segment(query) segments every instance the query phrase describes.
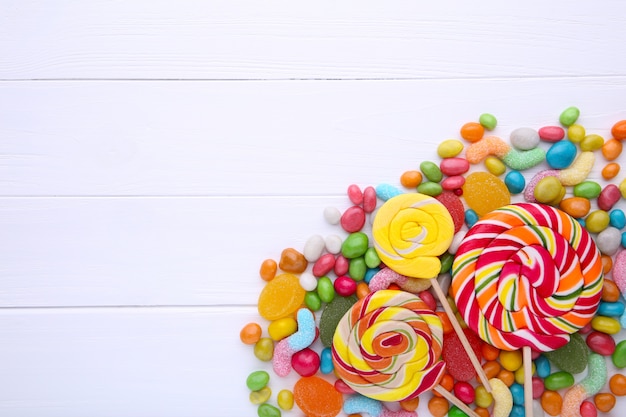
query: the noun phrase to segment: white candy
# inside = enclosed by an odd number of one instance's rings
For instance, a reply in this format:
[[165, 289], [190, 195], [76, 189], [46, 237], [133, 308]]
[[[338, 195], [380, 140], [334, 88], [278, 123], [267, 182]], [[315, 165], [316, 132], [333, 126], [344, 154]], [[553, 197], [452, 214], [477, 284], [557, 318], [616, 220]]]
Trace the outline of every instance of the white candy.
[[601, 253], [605, 254], [610, 256], [615, 254], [621, 245], [621, 234], [620, 230], [614, 227], [607, 227], [606, 229], [599, 233], [596, 238], [596, 244]]
[[453, 238], [450, 246], [448, 250], [449, 254], [455, 255], [459, 247], [466, 235], [467, 231], [463, 230], [461, 230], [455, 234]]
[[341, 252], [341, 249], [343, 241], [341, 237], [338, 235], [329, 235], [328, 237], [327, 235], [325, 242], [326, 250], [330, 253], [335, 255]]
[[339, 224], [342, 214], [338, 208], [334, 207], [326, 207], [324, 210], [324, 217], [327, 222], [332, 225], [334, 225]]
[[325, 246], [325, 242], [323, 237], [319, 235], [312, 235], [305, 243], [303, 250], [303, 254], [308, 262], [314, 262], [318, 260], [322, 254], [324, 250]]
[[300, 275], [299, 279], [300, 285], [305, 291], [313, 291], [316, 289], [317, 285], [317, 280], [315, 276], [310, 273], [306, 272], [304, 272]]
[[522, 150], [528, 150], [536, 148], [540, 142], [540, 137], [537, 131], [534, 129], [526, 127], [522, 127], [516, 129], [511, 132], [510, 137], [510, 141], [511, 145], [517, 149]]

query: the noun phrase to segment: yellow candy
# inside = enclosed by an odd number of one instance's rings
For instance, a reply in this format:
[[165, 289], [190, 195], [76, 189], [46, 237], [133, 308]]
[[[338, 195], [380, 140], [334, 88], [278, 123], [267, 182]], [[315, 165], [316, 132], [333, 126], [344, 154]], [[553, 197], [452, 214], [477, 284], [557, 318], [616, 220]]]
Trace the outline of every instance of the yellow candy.
[[608, 227], [610, 220], [610, 216], [606, 211], [598, 209], [593, 211], [586, 217], [585, 222], [585, 226], [588, 231], [592, 233], [598, 233], [602, 231]]
[[582, 182], [587, 178], [593, 167], [595, 160], [595, 156], [593, 152], [581, 152], [569, 167], [560, 171], [558, 175], [558, 178], [563, 186], [574, 186]]
[[619, 321], [611, 317], [599, 316], [595, 316], [591, 322], [591, 326], [594, 330], [611, 335], [617, 333], [621, 330]]
[[292, 409], [294, 404], [294, 397], [292, 392], [286, 389], [282, 389], [278, 394], [277, 398], [277, 402], [280, 408], [287, 411]]
[[[525, 380], [524, 366], [519, 367], [514, 373], [515, 382], [516, 382], [521, 385], [523, 385]], [[534, 376], [536, 369], [536, 367], [533, 361], [532, 366], [532, 373]]]
[[575, 143], [578, 143], [582, 141], [586, 135], [586, 131], [584, 127], [578, 124], [572, 124], [572, 125], [568, 127], [567, 134], [569, 140]]
[[475, 172], [468, 175], [463, 186], [463, 196], [468, 206], [472, 209], [481, 217], [489, 212], [506, 205], [510, 204], [511, 200], [510, 194], [504, 182], [496, 176], [487, 172]]
[[619, 186], [619, 189], [622, 196], [622, 198], [626, 198], [626, 179], [622, 180]]
[[259, 296], [258, 303], [258, 310], [260, 315], [264, 318], [271, 321], [285, 317], [293, 313], [300, 308], [304, 300], [305, 294], [305, 290], [301, 287], [298, 276], [289, 273], [285, 273], [277, 276], [266, 284]]
[[475, 403], [478, 407], [487, 408], [493, 403], [493, 397], [487, 390], [484, 386], [480, 385], [475, 388]]
[[458, 140], [454, 139], [450, 139], [444, 141], [440, 143], [437, 149], [437, 154], [442, 158], [449, 158], [457, 156], [462, 151], [464, 146], [462, 142]]
[[522, 352], [519, 350], [513, 351], [509, 351], [501, 350], [499, 357], [501, 365], [503, 368], [509, 371], [514, 372], [519, 369], [522, 365], [523, 361], [522, 356]]
[[268, 332], [270, 336], [273, 340], [277, 341], [281, 340], [290, 335], [296, 332], [297, 328], [297, 322], [294, 318], [290, 317], [286, 317], [274, 321], [269, 324], [268, 328]]
[[429, 279], [437, 277], [440, 272], [441, 264], [439, 258], [449, 247], [454, 234], [454, 226], [452, 218], [446, 207], [437, 200], [424, 194], [416, 193], [409, 193], [395, 196], [386, 201], [378, 210], [372, 226], [372, 234], [374, 241], [374, 246], [382, 262], [389, 267], [400, 274], [415, 278], [424, 278]]
[[488, 156], [485, 160], [485, 166], [488, 171], [492, 174], [498, 176], [503, 175], [506, 170], [506, 166], [499, 158], [492, 156]]
[[580, 143], [580, 147], [581, 151], [595, 151], [601, 149], [604, 144], [604, 139], [602, 136], [595, 134], [586, 135]]
[[493, 378], [489, 380], [489, 382], [492, 388], [492, 394], [494, 401], [494, 405], [492, 415], [494, 417], [508, 417], [512, 409], [513, 405], [513, 401], [511, 392], [508, 386], [498, 378]]
[[254, 391], [250, 392], [249, 398], [251, 403], [256, 405], [264, 403], [269, 400], [269, 399], [271, 395], [271, 390], [269, 387], [265, 387], [257, 391]]

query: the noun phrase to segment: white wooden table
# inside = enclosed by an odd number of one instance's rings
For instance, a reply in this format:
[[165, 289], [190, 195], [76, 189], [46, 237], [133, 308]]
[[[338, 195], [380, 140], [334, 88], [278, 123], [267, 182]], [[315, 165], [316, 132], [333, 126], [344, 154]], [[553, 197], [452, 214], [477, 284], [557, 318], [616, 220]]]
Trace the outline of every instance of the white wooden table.
[[[605, 135], [615, 121], [626, 118], [626, 31], [624, 2], [527, 1], [516, 5], [490, 0], [476, 4], [456, 2], [376, 1], [225, 1], [0, 0], [0, 416], [23, 416], [256, 416], [256, 407], [248, 402], [245, 378], [252, 370], [265, 368], [237, 338], [242, 325], [257, 318], [256, 301], [263, 284], [257, 273], [262, 259], [277, 258], [284, 247], [301, 248], [309, 235], [336, 233], [338, 229], [323, 222], [322, 210], [330, 204], [344, 210], [349, 205], [345, 192], [348, 185], [398, 184], [401, 173], [435, 157], [438, 142], [458, 136], [459, 126], [489, 111], [499, 118], [497, 133], [505, 138], [514, 127], [553, 125], [562, 109], [576, 104], [586, 129]], [[274, 395], [294, 379], [272, 380]], [[626, 410], [622, 399], [609, 416]], [[419, 415], [429, 415], [423, 401]]]

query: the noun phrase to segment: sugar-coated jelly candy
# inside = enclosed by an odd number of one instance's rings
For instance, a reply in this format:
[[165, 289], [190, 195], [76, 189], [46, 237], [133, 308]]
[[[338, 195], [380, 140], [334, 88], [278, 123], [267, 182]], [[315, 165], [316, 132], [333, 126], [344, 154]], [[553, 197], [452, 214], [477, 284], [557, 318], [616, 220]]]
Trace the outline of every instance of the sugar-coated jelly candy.
[[258, 303], [258, 310], [260, 315], [264, 318], [271, 321], [287, 316], [295, 312], [302, 304], [304, 300], [305, 292], [301, 285], [297, 276], [289, 273], [285, 273], [277, 276], [266, 284], [259, 296]]
[[354, 295], [346, 297], [340, 296], [334, 297], [334, 299], [327, 303], [320, 318], [319, 328], [320, 332], [320, 340], [324, 346], [331, 346], [333, 337], [338, 324], [341, 319], [348, 310], [357, 302], [357, 297]]
[[342, 394], [336, 390], [332, 384], [321, 378], [316, 376], [300, 378], [295, 384], [293, 390], [294, 400], [305, 416], [312, 417], [334, 417], [341, 411], [343, 400]]
[[570, 341], [564, 346], [553, 351], [543, 353], [552, 363], [562, 370], [573, 374], [577, 374], [583, 372], [587, 366], [589, 351], [584, 339], [579, 333], [575, 333], [570, 336]]
[[463, 186], [463, 196], [468, 206], [472, 209], [481, 217], [487, 213], [510, 203], [510, 194], [504, 182], [494, 175], [487, 172], [473, 172], [467, 176], [466, 180]]
[[[451, 332], [444, 335], [443, 339], [442, 358], [446, 363], [446, 367], [449, 374], [459, 381], [469, 381], [476, 375], [476, 371], [472, 364], [468, 355], [456, 332]], [[481, 354], [480, 350], [481, 342], [477, 335], [469, 329], [463, 329], [464, 333], [472, 349], [479, 359]]]

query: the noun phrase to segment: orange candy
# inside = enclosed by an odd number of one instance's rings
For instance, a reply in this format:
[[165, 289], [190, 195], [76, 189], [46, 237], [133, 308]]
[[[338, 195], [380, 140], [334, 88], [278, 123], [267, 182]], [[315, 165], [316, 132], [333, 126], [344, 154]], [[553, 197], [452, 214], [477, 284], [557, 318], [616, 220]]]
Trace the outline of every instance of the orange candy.
[[502, 180], [496, 176], [487, 172], [482, 172], [474, 172], [468, 175], [462, 188], [463, 192], [463, 197], [468, 206], [472, 209], [481, 217], [490, 212], [503, 206], [510, 204], [511, 200], [511, 196], [506, 186]]
[[612, 393], [617, 396], [622, 396], [626, 395], [626, 376], [622, 374], [615, 374], [610, 378], [609, 382], [609, 386]]
[[[451, 392], [454, 386], [454, 379], [451, 375], [446, 373], [447, 374], [444, 374], [439, 382], [440, 387], [447, 391]], [[442, 397], [441, 396], [437, 391], [433, 391], [433, 395], [438, 397]]]
[[500, 349], [491, 345], [484, 343], [481, 347], [481, 352], [484, 359], [488, 361], [494, 361], [498, 359], [500, 353]]
[[309, 417], [335, 417], [342, 410], [343, 400], [342, 394], [336, 390], [332, 384], [321, 378], [316, 376], [300, 378], [295, 384], [293, 390], [294, 400], [302, 412]]
[[484, 132], [484, 127], [480, 123], [474, 122], [468, 122], [461, 127], [460, 133], [461, 137], [469, 142], [476, 142], [483, 138]]
[[441, 321], [444, 335], [454, 330], [452, 324], [448, 315], [443, 311], [437, 311], [436, 313]]
[[303, 273], [308, 265], [308, 262], [302, 253], [292, 248], [287, 248], [282, 251], [281, 256], [279, 263], [280, 269], [286, 272], [293, 273]]
[[602, 153], [604, 158], [610, 161], [614, 160], [618, 158], [622, 151], [622, 145], [621, 141], [614, 139], [608, 139], [602, 147]]
[[305, 291], [301, 286], [298, 277], [294, 275], [285, 273], [277, 276], [266, 284], [259, 296], [258, 303], [258, 310], [260, 315], [264, 318], [271, 321], [285, 317], [297, 311], [303, 303], [305, 295]]
[[277, 262], [272, 259], [267, 259], [262, 262], [260, 269], [260, 275], [263, 280], [267, 281], [271, 281], [275, 277], [278, 267]]
[[614, 395], [610, 393], [599, 393], [594, 396], [594, 403], [599, 411], [604, 412], [608, 412], [612, 410], [616, 403], [616, 399]]
[[409, 170], [411, 171], [406, 171], [401, 175], [400, 182], [405, 188], [416, 188], [422, 181], [422, 175], [420, 171], [414, 170]]
[[443, 397], [433, 396], [428, 403], [428, 409], [433, 417], [444, 417], [448, 412], [449, 408], [449, 404], [447, 400]]
[[488, 409], [481, 407], [476, 407], [474, 410], [476, 414], [480, 417], [490, 417], [490, 414], [489, 409]]
[[617, 302], [620, 297], [620, 291], [618, 287], [614, 281], [605, 278], [603, 281], [603, 286], [601, 296], [602, 301], [609, 302]]
[[541, 405], [544, 411], [548, 414], [552, 416], [556, 416], [560, 415], [563, 401], [561, 395], [557, 392], [549, 390], [545, 390], [541, 396]]
[[562, 200], [559, 204], [559, 208], [571, 216], [575, 218], [581, 218], [585, 216], [589, 213], [591, 206], [590, 202], [588, 199], [581, 197], [570, 197]]
[[261, 326], [258, 324], [253, 322], [247, 324], [241, 329], [240, 334], [240, 340], [245, 344], [251, 345], [256, 343], [261, 338], [262, 332]]
[[362, 299], [370, 293], [370, 290], [368, 284], [364, 282], [359, 282], [357, 285], [356, 290], [356, 294], [358, 298], [358, 299]]
[[501, 369], [497, 376], [497, 378], [504, 382], [509, 388], [515, 381], [514, 373], [505, 369]]
[[402, 409], [410, 412], [414, 411], [418, 408], [419, 404], [419, 397], [415, 397], [417, 398], [406, 400], [400, 401], [399, 403]]
[[608, 164], [602, 169], [601, 174], [604, 179], [608, 180], [613, 178], [617, 176], [621, 168], [619, 164], [613, 162]]
[[482, 366], [482, 367], [488, 379], [490, 379], [495, 377], [500, 373], [502, 369], [500, 364], [499, 362], [494, 360], [492, 360], [485, 362]]
[[601, 255], [601, 257], [603, 268], [603, 272], [605, 275], [609, 273], [612, 269], [613, 263], [611, 256], [607, 255]]
[[611, 130], [611, 134], [615, 139], [620, 140], [626, 139], [626, 120], [621, 120], [614, 124], [614, 125]]

